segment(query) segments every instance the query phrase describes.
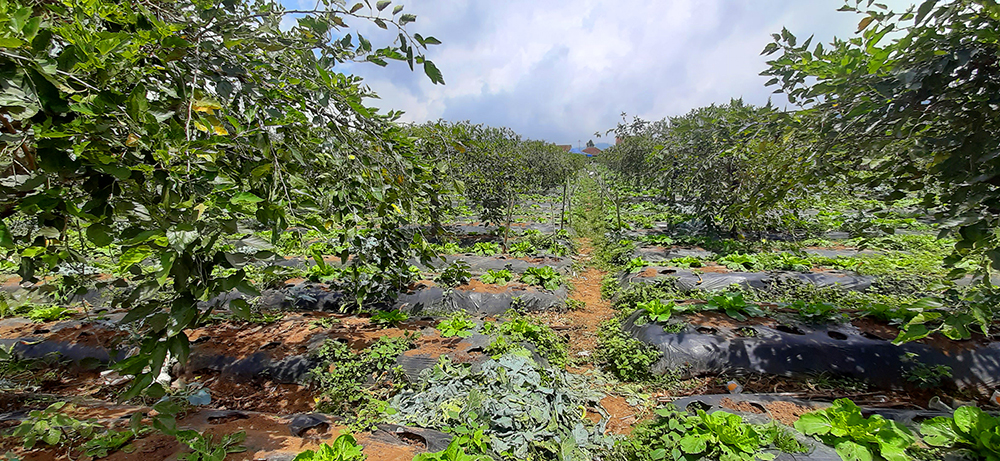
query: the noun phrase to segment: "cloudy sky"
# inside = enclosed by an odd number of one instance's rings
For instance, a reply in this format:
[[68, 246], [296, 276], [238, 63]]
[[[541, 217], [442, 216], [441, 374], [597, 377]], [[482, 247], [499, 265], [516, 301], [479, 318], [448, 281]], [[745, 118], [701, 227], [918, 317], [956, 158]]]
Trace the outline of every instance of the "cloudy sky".
[[[772, 95], [759, 73], [767, 67], [760, 51], [783, 26], [802, 40], [813, 34], [827, 44], [833, 36], [847, 37], [855, 33], [860, 16], [836, 11], [844, 0], [395, 0], [419, 18], [409, 30], [440, 39], [444, 44], [431, 47], [427, 55], [443, 72], [446, 85], [434, 85], [420, 71], [411, 73], [406, 66], [393, 62], [387, 69], [371, 65], [350, 65], [345, 70], [361, 76], [382, 99], [369, 102], [379, 108], [405, 111], [404, 121], [465, 120], [497, 126], [507, 126], [528, 137], [563, 144], [585, 143], [597, 133], [615, 127], [623, 112], [651, 120], [684, 113], [693, 108], [739, 97], [754, 104], [764, 104]], [[900, 11], [912, 2], [899, 0], [884, 2]], [[284, 0], [290, 8], [302, 3], [315, 4], [306, 0]], [[774, 95], [774, 103], [785, 104], [780, 95]]]

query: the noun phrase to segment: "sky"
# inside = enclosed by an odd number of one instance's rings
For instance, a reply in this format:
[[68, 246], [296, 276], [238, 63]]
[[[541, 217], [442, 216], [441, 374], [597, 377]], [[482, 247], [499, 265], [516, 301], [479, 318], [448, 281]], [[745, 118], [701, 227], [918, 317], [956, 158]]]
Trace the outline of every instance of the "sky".
[[[403, 63], [391, 63], [386, 69], [370, 64], [349, 64], [340, 70], [360, 76], [381, 98], [367, 103], [385, 110], [404, 110], [403, 121], [418, 122], [441, 119], [510, 127], [525, 137], [563, 144], [610, 141], [594, 135], [614, 128], [625, 114], [651, 120], [683, 114], [695, 108], [742, 97], [745, 102], [762, 105], [770, 98], [780, 107], [786, 107], [784, 98], [763, 85], [768, 79], [759, 75], [767, 66], [760, 52], [784, 26], [802, 41], [810, 35], [826, 44], [835, 36], [846, 38], [855, 34], [860, 15], [836, 11], [844, 0], [394, 0], [405, 7], [403, 12], [417, 15], [417, 21], [407, 27], [410, 32], [438, 38], [443, 44], [430, 47], [426, 54], [442, 71], [446, 85], [435, 85], [418, 69], [414, 73]], [[377, 46], [393, 40], [370, 25], [360, 30]], [[314, 7], [315, 0], [282, 0], [289, 7]], [[912, 1], [892, 0], [883, 2], [900, 12]]]

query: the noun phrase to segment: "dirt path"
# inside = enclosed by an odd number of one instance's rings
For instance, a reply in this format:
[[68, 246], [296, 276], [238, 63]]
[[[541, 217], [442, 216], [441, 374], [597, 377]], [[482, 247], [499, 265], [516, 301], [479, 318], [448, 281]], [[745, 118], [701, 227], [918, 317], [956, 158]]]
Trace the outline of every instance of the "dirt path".
[[[570, 280], [573, 289], [568, 298], [584, 303], [582, 308], [569, 310], [563, 313], [547, 313], [540, 316], [554, 329], [567, 334], [569, 338], [569, 354], [572, 360], [578, 357], [592, 357], [597, 344], [599, 330], [601, 323], [613, 317], [615, 313], [609, 302], [601, 297], [601, 288], [603, 279], [606, 273], [589, 265], [594, 249], [589, 238], [576, 239], [580, 253], [573, 259], [588, 265], [585, 270]], [[570, 371], [582, 371], [592, 368], [589, 363], [581, 368], [570, 366]]]

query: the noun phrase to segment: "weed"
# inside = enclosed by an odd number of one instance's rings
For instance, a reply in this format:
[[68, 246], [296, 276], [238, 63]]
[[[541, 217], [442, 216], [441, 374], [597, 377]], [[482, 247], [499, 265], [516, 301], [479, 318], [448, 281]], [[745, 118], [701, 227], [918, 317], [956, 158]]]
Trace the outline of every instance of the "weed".
[[94, 419], [82, 421], [63, 414], [60, 410], [73, 408], [67, 402], [62, 401], [51, 404], [45, 410], [34, 410], [29, 413], [28, 417], [15, 428], [11, 435], [22, 439], [24, 448], [30, 450], [40, 441], [50, 446], [55, 446], [69, 443], [70, 444], [89, 439], [94, 435], [94, 431], [101, 427]]
[[787, 430], [774, 423], [766, 425], [749, 424], [738, 415], [720, 411], [709, 414], [700, 409], [694, 416], [666, 408], [656, 410], [657, 419], [637, 425], [630, 437], [617, 445], [616, 450], [621, 459], [650, 461], [668, 459], [682, 460], [691, 459], [720, 459], [731, 461], [771, 460], [776, 455], [763, 451], [769, 447], [774, 447], [782, 451], [794, 453], [808, 451], [805, 446], [797, 442]]
[[570, 298], [566, 300], [566, 308], [569, 310], [580, 310], [585, 308], [586, 304], [584, 301]]
[[396, 362], [398, 355], [412, 347], [412, 335], [396, 338], [381, 338], [369, 347], [356, 353], [345, 343], [328, 339], [315, 354], [320, 364], [309, 372], [309, 378], [322, 391], [317, 400], [317, 408], [323, 411], [353, 417], [351, 428], [365, 430], [379, 422], [388, 408], [385, 401], [401, 388], [406, 381]]
[[602, 324], [598, 333], [599, 341], [595, 356], [605, 369], [622, 381], [647, 381], [653, 378], [651, 367], [660, 357], [660, 353], [654, 347], [644, 343], [630, 336], [621, 329], [620, 319], [610, 319]]
[[649, 262], [640, 257], [630, 259], [623, 269], [624, 272], [629, 273], [636, 272], [650, 264]]
[[904, 373], [906, 380], [922, 389], [930, 389], [940, 387], [944, 379], [952, 377], [952, 371], [951, 367], [944, 365], [929, 365], [919, 360], [919, 355], [915, 353], [910, 352], [901, 357], [901, 361], [909, 365], [908, 369]]
[[181, 430], [176, 432], [175, 437], [190, 448], [194, 452], [177, 455], [179, 460], [192, 461], [222, 461], [229, 453], [238, 453], [246, 451], [247, 447], [240, 445], [246, 438], [246, 431], [241, 431], [223, 435], [217, 444], [212, 435], [191, 430]]
[[1000, 418], [987, 414], [980, 409], [975, 407], [966, 406], [957, 408], [954, 412], [953, 417], [935, 417], [925, 421], [921, 424], [920, 429], [924, 443], [936, 447], [956, 448], [960, 450], [954, 455], [967, 454], [963, 459], [978, 459], [993, 460], [1000, 459]]

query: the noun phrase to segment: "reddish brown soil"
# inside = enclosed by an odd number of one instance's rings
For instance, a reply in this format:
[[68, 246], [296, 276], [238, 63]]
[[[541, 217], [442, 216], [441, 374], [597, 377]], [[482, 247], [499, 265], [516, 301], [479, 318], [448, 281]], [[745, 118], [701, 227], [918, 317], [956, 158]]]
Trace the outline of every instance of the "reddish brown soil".
[[518, 282], [511, 282], [506, 285], [486, 284], [477, 279], [472, 279], [467, 284], [456, 287], [456, 290], [463, 291], [472, 291], [484, 293], [505, 293], [509, 291], [523, 291], [529, 288], [529, 286]]
[[601, 400], [600, 405], [609, 415], [609, 420], [606, 429], [606, 433], [622, 435], [630, 435], [634, 426], [639, 420], [639, 416], [635, 408], [629, 405], [624, 397], [610, 395]]
[[693, 270], [697, 270], [706, 273], [727, 273], [731, 272], [726, 266], [720, 265], [713, 263], [709, 263], [699, 268], [693, 268]]
[[684, 315], [685, 320], [693, 325], [709, 327], [717, 327], [733, 329], [750, 325], [762, 325], [772, 327], [776, 326], [777, 322], [773, 319], [769, 318], [757, 317], [749, 318], [745, 321], [738, 321], [721, 312], [706, 311], [704, 312], [690, 313]]
[[319, 331], [310, 321], [314, 319], [298, 314], [289, 314], [280, 320], [269, 324], [258, 325], [227, 322], [186, 330], [189, 340], [200, 348], [209, 350], [238, 359], [246, 358], [261, 351], [265, 347], [272, 357], [279, 359], [287, 356], [305, 352], [311, 337]]
[[[550, 327], [567, 332], [570, 358], [578, 357], [582, 351], [592, 356], [597, 346], [597, 333], [601, 323], [613, 317], [615, 313], [608, 300], [602, 299], [601, 294], [601, 287], [603, 279], [606, 273], [590, 266], [583, 272], [570, 280], [570, 284], [575, 288], [568, 298], [585, 303], [582, 308], [568, 311], [563, 313], [546, 312], [539, 315]], [[594, 249], [589, 239], [579, 239], [580, 258], [585, 261], [589, 260]], [[581, 371], [571, 366], [569, 371]], [[582, 369], [591, 368], [587, 366]]]
[[746, 413], [763, 414], [764, 410], [758, 405], [744, 401], [734, 401], [728, 397], [720, 400], [720, 406], [730, 409]]
[[[209, 419], [210, 412], [194, 412], [178, 420], [179, 427], [196, 430], [212, 437], [217, 443], [224, 435], [242, 431], [246, 431], [246, 439], [241, 445], [247, 448], [245, 452], [229, 454], [227, 460], [245, 461], [284, 457], [290, 458], [303, 451], [317, 449], [321, 443], [331, 444], [335, 438], [346, 431], [345, 427], [334, 424], [322, 431], [309, 431], [303, 438], [291, 436], [288, 426], [289, 419], [258, 413], [247, 413], [239, 416], [220, 419]], [[418, 453], [426, 451], [422, 443], [401, 438], [386, 432], [354, 434], [369, 461], [409, 460]], [[134, 451], [130, 453], [116, 452], [103, 459], [114, 461], [176, 459], [176, 455], [191, 451], [173, 438], [157, 432], [153, 433], [133, 442]], [[80, 452], [67, 453], [66, 448], [38, 448], [27, 452], [20, 447], [17, 440], [12, 438], [2, 438], [0, 442], [0, 449], [4, 452], [10, 451], [25, 460], [39, 461], [80, 459]], [[118, 412], [97, 407], [88, 410], [104, 421], [116, 417]]]
[[766, 410], [771, 418], [789, 426], [793, 425], [799, 418], [802, 415], [811, 411], [812, 409], [800, 406], [790, 402], [774, 402], [765, 405]]
[[213, 401], [211, 406], [222, 409], [265, 412], [280, 415], [288, 415], [313, 411], [315, 404], [314, 398], [318, 392], [314, 389], [296, 384], [285, 384], [262, 380], [235, 380], [230, 377], [223, 377], [213, 372], [210, 376], [202, 375], [199, 381], [204, 383], [209, 388]]

